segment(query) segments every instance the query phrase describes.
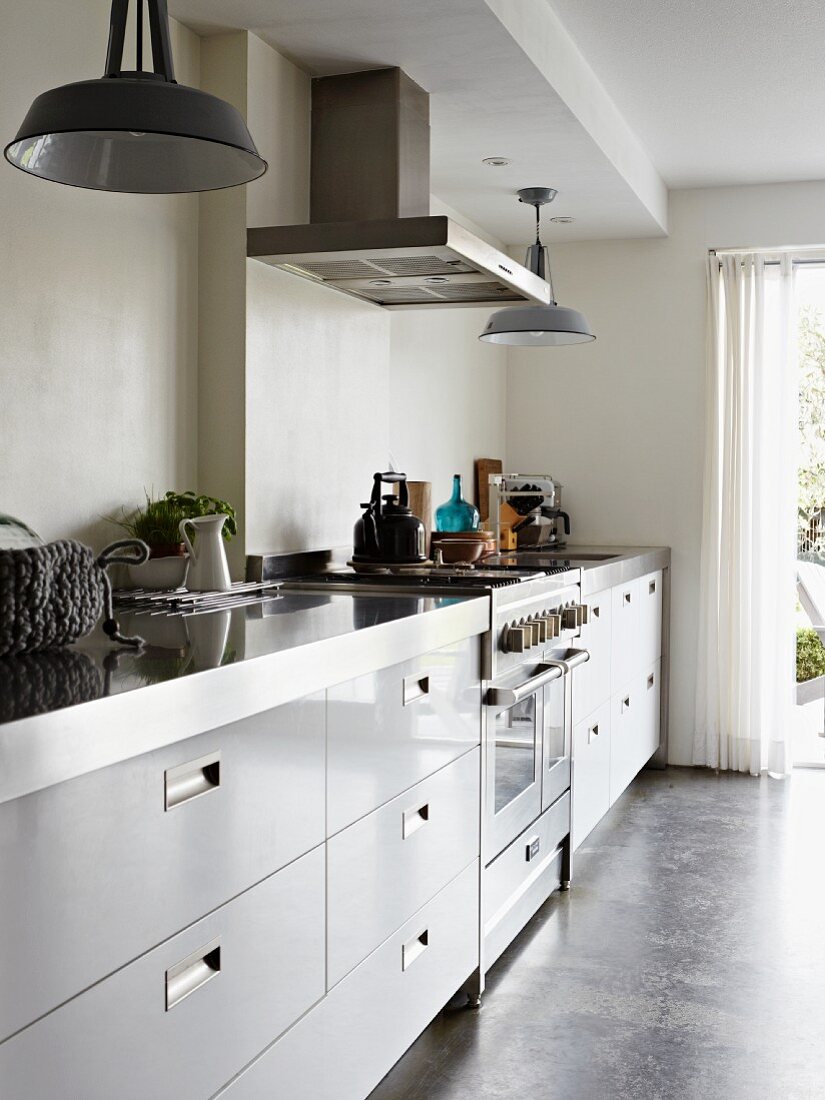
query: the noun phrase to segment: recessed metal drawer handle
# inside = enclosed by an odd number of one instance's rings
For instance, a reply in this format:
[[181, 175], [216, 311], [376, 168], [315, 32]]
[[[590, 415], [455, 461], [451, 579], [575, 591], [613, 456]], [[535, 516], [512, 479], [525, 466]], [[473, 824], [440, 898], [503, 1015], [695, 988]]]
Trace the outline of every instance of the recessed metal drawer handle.
[[647, 679], [647, 684], [648, 690], [654, 686], [655, 678], [654, 674], [650, 674]]
[[651, 595], [655, 594], [657, 585], [655, 580], [649, 582], [649, 594]]
[[629, 696], [623, 699], [621, 705], [623, 710], [630, 708], [631, 701]]
[[428, 947], [429, 935], [428, 929], [424, 929], [419, 935], [402, 945], [402, 971], [406, 971], [416, 959], [420, 957]]
[[598, 723], [588, 729], [588, 743], [590, 743], [593, 736], [598, 737], [599, 733], [599, 728]]
[[425, 825], [429, 820], [429, 804], [425, 803], [418, 807], [407, 810], [402, 813], [402, 839], [406, 839], [412, 835]]
[[598, 606], [593, 606], [592, 609], [592, 613], [595, 618], [600, 618], [600, 607]]
[[220, 751], [166, 770], [164, 774], [165, 798], [165, 811], [169, 810], [217, 789], [221, 783], [220, 760]]
[[623, 596], [625, 604], [630, 604], [632, 600], [632, 592], [624, 592]]
[[404, 679], [403, 684], [403, 706], [407, 706], [429, 694], [429, 676], [423, 676], [413, 675]]
[[166, 971], [165, 979], [166, 991], [166, 1011], [170, 1011], [184, 999], [218, 975], [221, 969], [221, 954], [220, 939], [215, 939]]

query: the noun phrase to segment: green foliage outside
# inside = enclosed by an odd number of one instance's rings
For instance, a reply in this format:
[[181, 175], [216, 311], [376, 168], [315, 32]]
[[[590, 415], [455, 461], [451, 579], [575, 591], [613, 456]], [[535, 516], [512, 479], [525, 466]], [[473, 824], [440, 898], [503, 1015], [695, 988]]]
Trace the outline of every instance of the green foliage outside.
[[[799, 331], [799, 364], [800, 368], [799, 411], [800, 452], [798, 478], [798, 511], [801, 543], [804, 534], [825, 508], [825, 323], [819, 311], [809, 305], [800, 310]], [[818, 549], [805, 545], [800, 545], [800, 550]]]
[[796, 659], [796, 679], [798, 683], [810, 680], [825, 674], [825, 650], [815, 630], [808, 628], [799, 628], [797, 632]]

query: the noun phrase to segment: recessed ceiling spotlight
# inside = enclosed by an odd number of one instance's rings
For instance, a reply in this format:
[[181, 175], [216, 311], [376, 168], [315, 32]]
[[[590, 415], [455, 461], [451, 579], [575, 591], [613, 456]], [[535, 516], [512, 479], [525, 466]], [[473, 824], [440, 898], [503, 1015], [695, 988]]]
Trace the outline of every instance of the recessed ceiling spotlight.
[[575, 219], [569, 216], [557, 216], [549, 219], [552, 223], [559, 224], [570, 224], [574, 223]]
[[482, 163], [489, 166], [498, 167], [510, 166], [511, 162], [508, 158], [500, 156], [492, 156], [494, 157], [483, 158]]

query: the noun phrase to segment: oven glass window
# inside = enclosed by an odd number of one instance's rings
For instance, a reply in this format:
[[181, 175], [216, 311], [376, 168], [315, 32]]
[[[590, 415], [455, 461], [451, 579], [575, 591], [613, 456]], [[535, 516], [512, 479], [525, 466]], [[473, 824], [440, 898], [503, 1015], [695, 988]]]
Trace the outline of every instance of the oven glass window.
[[495, 753], [494, 766], [495, 788], [495, 812], [499, 813], [503, 809], [535, 781], [535, 763], [537, 748], [537, 696], [533, 695], [520, 703], [495, 715]]
[[552, 769], [565, 755], [565, 692], [563, 680], [557, 680], [548, 685], [545, 693], [544, 722], [544, 735], [547, 748], [546, 754], [547, 768]]

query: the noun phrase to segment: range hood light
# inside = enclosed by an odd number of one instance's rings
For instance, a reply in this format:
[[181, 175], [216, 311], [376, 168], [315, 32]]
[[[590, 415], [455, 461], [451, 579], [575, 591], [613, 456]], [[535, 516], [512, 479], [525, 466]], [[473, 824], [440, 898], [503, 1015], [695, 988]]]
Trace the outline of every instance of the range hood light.
[[147, 0], [154, 72], [142, 70], [144, 0], [136, 0], [136, 72], [121, 69], [129, 0], [112, 0], [105, 74], [102, 78], [73, 83], [44, 92], [35, 99], [14, 140], [5, 148], [6, 159], [15, 167], [41, 178], [77, 187], [128, 193], [187, 193], [241, 185], [262, 175], [267, 169], [239, 112], [225, 100], [175, 82], [166, 0]]
[[553, 292], [547, 249], [540, 241], [540, 208], [556, 197], [557, 192], [552, 188], [535, 187], [518, 190], [519, 201], [535, 206], [536, 215], [536, 242], [528, 248], [526, 265], [530, 271], [545, 280], [550, 288], [550, 303], [546, 305], [504, 309], [493, 313], [479, 339], [486, 342], [514, 346], [557, 346], [591, 341], [595, 339], [583, 314], [577, 310], [557, 305]]

